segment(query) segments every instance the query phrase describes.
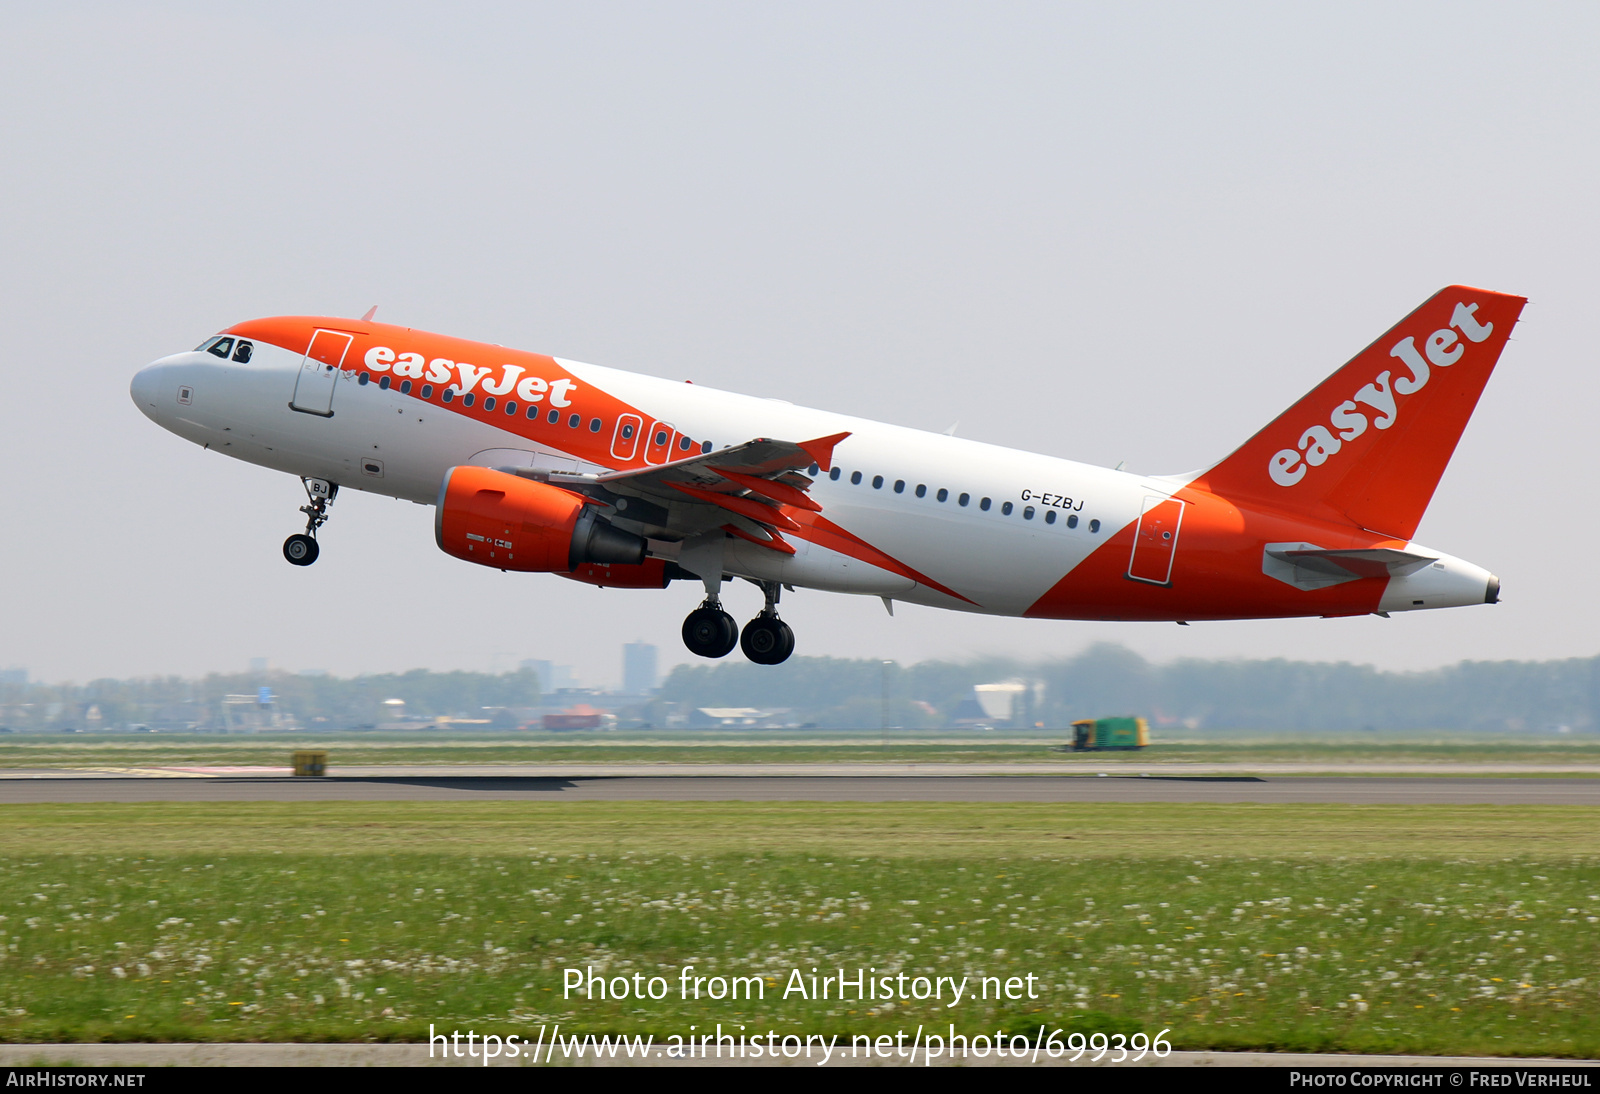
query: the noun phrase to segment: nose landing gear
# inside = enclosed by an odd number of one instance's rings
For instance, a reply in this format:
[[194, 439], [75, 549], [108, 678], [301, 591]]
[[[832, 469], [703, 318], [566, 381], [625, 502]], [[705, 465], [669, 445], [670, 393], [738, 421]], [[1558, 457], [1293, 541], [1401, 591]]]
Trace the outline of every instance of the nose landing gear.
[[338, 492], [338, 485], [325, 480], [301, 478], [308, 496], [308, 504], [298, 510], [307, 515], [306, 533], [290, 535], [285, 541], [282, 548], [285, 559], [295, 566], [309, 566], [318, 559], [320, 551], [315, 532], [329, 519], [328, 510]]
[[792, 629], [778, 617], [776, 608], [781, 589], [777, 582], [762, 582], [761, 586], [766, 600], [766, 605], [760, 614], [743, 628], [739, 644], [747, 658], [756, 664], [775, 665], [784, 662], [793, 652], [795, 639]]

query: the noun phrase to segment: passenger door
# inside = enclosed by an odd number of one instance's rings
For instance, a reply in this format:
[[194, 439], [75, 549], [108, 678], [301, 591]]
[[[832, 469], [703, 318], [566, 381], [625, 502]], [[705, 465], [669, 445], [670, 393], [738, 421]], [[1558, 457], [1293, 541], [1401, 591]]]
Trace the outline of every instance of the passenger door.
[[315, 331], [302, 362], [290, 407], [295, 410], [327, 417], [332, 417], [331, 403], [340, 367], [353, 339], [349, 333], [319, 329]]

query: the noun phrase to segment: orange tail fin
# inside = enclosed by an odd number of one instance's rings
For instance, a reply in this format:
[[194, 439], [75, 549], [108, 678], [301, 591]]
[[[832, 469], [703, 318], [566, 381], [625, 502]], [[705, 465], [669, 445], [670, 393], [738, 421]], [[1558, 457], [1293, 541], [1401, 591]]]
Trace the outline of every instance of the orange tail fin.
[[1520, 297], [1456, 286], [1443, 289], [1191, 485], [1231, 499], [1263, 502], [1272, 509], [1361, 527], [1402, 540], [1411, 538], [1526, 301]]

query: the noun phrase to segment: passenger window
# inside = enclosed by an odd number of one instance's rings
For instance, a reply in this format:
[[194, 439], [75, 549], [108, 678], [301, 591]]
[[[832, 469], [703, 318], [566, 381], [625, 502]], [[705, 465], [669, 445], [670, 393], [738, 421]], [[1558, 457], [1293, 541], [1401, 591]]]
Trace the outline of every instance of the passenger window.
[[552, 409], [548, 412], [547, 419], [548, 424], [555, 425], [559, 423], [560, 419], [560, 410]]
[[581, 422], [581, 415], [577, 413], [574, 413], [569, 416], [568, 423], [569, 428], [577, 428]]
[[370, 373], [363, 371], [358, 376], [358, 384], [365, 387], [370, 381]]
[[936, 500], [942, 503], [948, 500], [949, 493], [946, 488], [941, 488], [937, 491]]
[[713, 448], [713, 443], [708, 440], [702, 443], [701, 450], [703, 454], [709, 454]]
[[1100, 521], [1097, 519], [1091, 519], [1089, 522], [1088, 529], [1090, 533], [1097, 533], [1100, 529]]
[[536, 405], [529, 405], [526, 412], [526, 416], [530, 421], [539, 419], [540, 414], [540, 408]]
[[518, 409], [518, 404], [513, 400], [505, 402], [504, 411], [508, 416], [515, 416]]
[[810, 467], [808, 473], [810, 477], [814, 478], [818, 475], [820, 468], [818, 464], [814, 463]]
[[433, 389], [432, 385], [424, 384], [421, 389], [421, 396], [425, 399], [431, 399], [433, 393]]
[[[447, 404], [453, 402], [455, 395], [455, 391], [453, 387], [446, 386], [443, 390], [441, 394], [442, 401]], [[383, 379], [387, 380], [388, 376]]]
[[[462, 396], [463, 406], [470, 407], [475, 403], [475, 393], [468, 392]], [[409, 381], [407, 381], [405, 386], [409, 386]]]
[[1013, 510], [1013, 503], [1009, 501], [1006, 501], [1002, 503], [1001, 511], [1002, 515], [1009, 516]]
[[488, 396], [484, 399], [483, 408], [486, 412], [492, 412], [496, 404], [496, 399], [492, 396]]
[[835, 467], [830, 470], [829, 477], [832, 481], [837, 481], [841, 476], [841, 468]]
[[893, 488], [895, 493], [899, 494], [904, 492], [906, 484], [904, 480], [896, 480]]
[[[668, 440], [668, 433], [663, 430], [658, 430], [654, 437], [653, 444], [658, 447], [666, 444]], [[552, 421], [556, 420], [553, 417]]]
[[981, 511], [988, 511], [991, 507], [991, 498], [985, 497], [981, 499], [979, 506]]
[[589, 426], [591, 433], [597, 433], [601, 431], [602, 427], [602, 419], [598, 417], [591, 419]]
[[[409, 394], [412, 388], [412, 384], [411, 380], [407, 379], [402, 381], [400, 388], [401, 394]], [[472, 397], [468, 395], [465, 401], [470, 405]]]
[[1066, 524], [1069, 529], [1073, 529], [1077, 527], [1078, 523], [1078, 518], [1076, 514], [1069, 514], [1066, 520]]
[[635, 428], [633, 424], [625, 422], [622, 427], [620, 434], [623, 440], [631, 440], [635, 432]]
[[679, 445], [679, 449], [682, 451], [686, 451], [690, 450], [692, 443], [691, 439], [686, 436], [680, 438]]
[[386, 391], [390, 388], [392, 379], [390, 375], [385, 375], [379, 379], [379, 383], [380, 389]]
[[881, 489], [885, 480], [882, 475], [875, 475], [872, 481], [872, 485], [874, 489]]
[[851, 474], [850, 480], [852, 485], [859, 485], [862, 480], [862, 474], [860, 471], [856, 471]]
[[208, 352], [222, 359], [226, 360], [231, 352], [234, 340], [231, 338], [224, 337], [219, 339], [216, 343], [209, 347]]
[[925, 497], [927, 489], [925, 484], [918, 484], [914, 492], [916, 497], [921, 498]]
[[1025, 520], [1030, 520], [1034, 518], [1035, 510], [1033, 506], [1028, 506], [1024, 508], [1023, 516]]
[[1045, 516], [1045, 523], [1052, 524], [1056, 522], [1057, 515], [1055, 509], [1050, 509]]
[[958, 505], [962, 507], [968, 506], [970, 501], [970, 494], [964, 492], [958, 496]]
[[247, 341], [240, 340], [237, 345], [233, 353], [232, 360], [238, 363], [248, 363], [251, 359], [253, 351], [253, 344]]

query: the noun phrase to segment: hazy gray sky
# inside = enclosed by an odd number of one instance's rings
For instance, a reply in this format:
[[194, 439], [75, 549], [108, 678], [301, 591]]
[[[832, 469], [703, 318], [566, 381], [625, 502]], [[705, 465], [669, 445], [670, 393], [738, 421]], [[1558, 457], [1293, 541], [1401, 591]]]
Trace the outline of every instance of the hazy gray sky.
[[[1532, 298], [1419, 532], [1418, 539], [1498, 572], [1505, 603], [1395, 618], [1165, 625], [1005, 621], [804, 591], [783, 601], [803, 653], [919, 659], [996, 652], [1048, 656], [1115, 639], [1149, 656], [1280, 656], [1419, 668], [1459, 660], [1595, 655], [1597, 505], [1584, 485], [1595, 463], [1600, 135], [1600, 9], [1592, 5], [662, 4], [272, 4], [4, 4], [0, 53], [0, 356], [9, 378], [0, 407], [4, 518], [1, 660], [47, 680], [242, 669], [251, 656], [344, 674], [415, 667], [505, 669], [526, 656], [570, 662], [596, 684], [620, 677], [620, 643], [642, 638], [687, 661], [676, 632], [698, 588], [630, 593], [472, 568], [436, 550], [429, 509], [349, 492], [337, 502], [318, 565], [298, 571], [278, 554], [303, 498], [297, 480], [196, 449], [144, 419], [126, 394], [134, 370], [242, 318], [285, 313], [359, 314], [375, 302], [384, 320], [883, 419], [1140, 471], [1189, 471], [1223, 455], [1441, 286], [1460, 281]], [[730, 593], [736, 616], [754, 614], [758, 593]]]

